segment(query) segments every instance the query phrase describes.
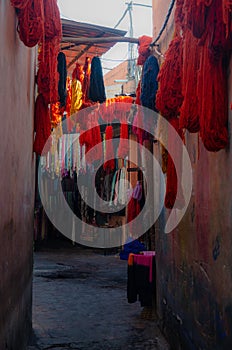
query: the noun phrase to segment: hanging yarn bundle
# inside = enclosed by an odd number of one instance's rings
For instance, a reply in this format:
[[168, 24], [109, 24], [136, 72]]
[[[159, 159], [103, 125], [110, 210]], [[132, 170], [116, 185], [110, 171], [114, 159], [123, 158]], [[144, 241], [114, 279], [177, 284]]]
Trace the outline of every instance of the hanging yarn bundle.
[[84, 71], [82, 66], [77, 62], [75, 67], [72, 73], [72, 79], [74, 79], [79, 80], [81, 84], [83, 84], [84, 76]]
[[[167, 180], [166, 185], [165, 204], [165, 208], [172, 209], [175, 203], [175, 207], [181, 209], [184, 205], [184, 200], [181, 183], [178, 183], [177, 178], [177, 174], [175, 166], [179, 168], [179, 174], [181, 173], [182, 161], [182, 149], [176, 149], [176, 143], [174, 138], [168, 137], [168, 147], [173, 150], [176, 154], [176, 160], [179, 159], [175, 163], [175, 165], [169, 153], [168, 152], [167, 167]], [[169, 120], [169, 121], [172, 126], [178, 133], [182, 138], [183, 136], [182, 132], [179, 126], [179, 122], [178, 118], [173, 118]]]
[[226, 83], [227, 79], [226, 72], [226, 67], [228, 66], [227, 55], [231, 45], [226, 28], [223, 15], [223, 2], [220, 0], [195, 0], [189, 1], [185, 0], [183, 8], [184, 15], [183, 38], [183, 89], [184, 101], [180, 113], [180, 127], [188, 129], [191, 132], [199, 131], [204, 144], [207, 150], [212, 151], [217, 151], [225, 147], [228, 143], [227, 121], [228, 117], [227, 104], [227, 92]]
[[[40, 155], [45, 154], [49, 151], [51, 145], [49, 137], [50, 137], [51, 133], [51, 125], [48, 107], [48, 105], [44, 99], [43, 95], [39, 94], [36, 100], [35, 107], [35, 129], [36, 135], [33, 148], [36, 153]], [[46, 147], [44, 147], [45, 145], [46, 143]]]
[[[137, 65], [142, 65], [142, 67], [150, 55], [151, 53], [150, 49], [150, 45], [152, 41], [152, 38], [144, 35], [139, 38], [138, 50], [138, 54]], [[138, 83], [138, 85], [136, 89], [136, 98], [135, 103], [138, 105], [142, 105], [141, 101], [142, 83], [142, 79], [140, 79]], [[143, 89], [143, 99], [146, 100], [146, 90], [147, 92], [146, 85]], [[141, 142], [141, 138], [139, 136], [139, 138]], [[143, 77], [143, 73], [144, 73], [143, 71], [142, 75]], [[138, 129], [135, 130], [139, 131]], [[148, 69], [147, 72], [148, 74]], [[143, 83], [144, 85], [144, 80]], [[157, 92], [157, 87], [156, 90]]]
[[159, 88], [156, 95], [156, 107], [163, 117], [169, 119], [175, 117], [179, 115], [181, 105], [183, 101], [182, 88], [182, 79], [183, 51], [183, 43], [181, 33], [184, 19], [182, 11], [183, 5], [183, 0], [177, 0], [176, 4], [175, 17], [175, 32], [173, 40], [171, 42], [165, 55], [165, 60], [161, 67], [159, 74], [157, 79], [159, 83]]
[[133, 98], [129, 96], [118, 96], [113, 100], [115, 100], [114, 113], [115, 119], [119, 120], [120, 122], [124, 121], [127, 122], [127, 118], [131, 109]]
[[167, 177], [166, 186], [165, 203], [165, 207], [169, 209], [172, 209], [175, 203], [177, 192], [177, 177], [175, 167], [171, 157], [170, 158], [170, 154], [168, 152], [167, 167]]
[[38, 85], [38, 89], [39, 93], [42, 93], [47, 103], [54, 103], [58, 101], [58, 87], [59, 75], [57, 69], [57, 57], [59, 52], [59, 48], [62, 32], [61, 22], [57, 0], [44, 0], [44, 31], [45, 41], [42, 42], [38, 59], [39, 61], [38, 77], [37, 79]]
[[[86, 161], [88, 163], [93, 165], [94, 161], [101, 160], [102, 156], [102, 152], [101, 145], [97, 145], [101, 143], [101, 139], [100, 126], [98, 125], [86, 131], [85, 131], [80, 135], [79, 140], [81, 146], [85, 145]], [[93, 149], [93, 151], [89, 155], [88, 152]]]
[[160, 114], [157, 121], [157, 125], [156, 136], [157, 138], [160, 142], [160, 150], [162, 162], [162, 169], [163, 173], [167, 174], [167, 169], [168, 163], [167, 165], [168, 156], [168, 152], [164, 145], [167, 145], [168, 141], [168, 133], [169, 125]]
[[147, 138], [147, 134], [144, 129], [143, 126], [143, 114], [141, 110], [139, 109], [135, 115], [132, 125], [132, 130], [133, 134], [137, 136], [138, 143], [142, 145], [144, 140], [148, 139]]
[[141, 98], [140, 100], [141, 94], [141, 79], [140, 79], [137, 86], [136, 91], [136, 95], [135, 104], [140, 105], [141, 105]]
[[151, 55], [147, 59], [144, 64], [143, 71], [143, 73], [141, 85], [141, 93], [140, 98], [142, 106], [146, 107], [152, 110], [155, 110], [155, 105], [156, 95], [158, 87], [157, 77], [159, 72], [159, 67], [158, 62], [155, 56]]
[[[147, 132], [144, 130], [143, 125], [144, 123], [142, 110], [139, 107], [135, 116], [132, 125], [132, 130], [133, 134], [137, 136], [138, 143], [142, 145], [144, 140], [148, 139], [149, 138]], [[136, 97], [135, 104], [137, 105], [141, 105], [141, 85], [142, 83], [140, 79], [136, 91]]]
[[91, 61], [89, 57], [86, 57], [84, 67], [83, 66], [84, 76], [82, 88], [83, 98], [83, 103], [86, 103], [88, 99], [89, 86], [90, 82], [91, 65]]
[[214, 0], [214, 1], [209, 11], [207, 26], [207, 30], [206, 32], [208, 37], [210, 37], [209, 47], [210, 57], [212, 63], [217, 62], [225, 53], [232, 48], [231, 43], [231, 38], [226, 38], [226, 27], [223, 21], [223, 11], [222, 4], [221, 0]]
[[36, 45], [43, 39], [44, 31], [44, 15], [43, 0], [34, 0], [26, 2], [24, 0], [21, 7], [19, 7], [19, 1], [12, 2], [19, 9], [18, 14], [18, 28], [19, 36], [22, 42], [28, 47], [32, 47]]
[[183, 54], [182, 39], [180, 35], [177, 34], [171, 42], [167, 51], [165, 55], [165, 60], [161, 67], [158, 77], [159, 87], [156, 96], [156, 107], [159, 111], [163, 117], [169, 119], [178, 115], [183, 101], [182, 88], [182, 60]]
[[71, 102], [71, 97], [72, 99], [71, 93], [72, 95], [71, 81], [70, 77], [67, 77], [66, 84], [67, 95], [66, 104], [65, 110], [66, 110], [68, 118], [70, 116]]
[[55, 128], [62, 120], [62, 109], [60, 107], [60, 103], [58, 102], [56, 103], [51, 104], [51, 122], [52, 128]]
[[179, 21], [176, 16], [175, 19], [179, 22], [182, 27], [183, 31], [183, 70], [182, 91], [184, 98], [183, 103], [180, 110], [180, 128], [186, 129], [190, 132], [198, 132], [200, 128], [199, 117], [199, 104], [197, 92], [198, 78], [199, 63], [201, 54], [202, 46], [199, 46], [199, 41], [195, 36], [194, 38], [192, 31], [188, 28], [192, 28], [193, 21], [197, 21], [193, 17], [193, 5], [197, 6], [196, 2], [182, 0], [182, 10], [180, 7], [179, 14]]
[[208, 19], [209, 8], [214, 0], [191, 0], [187, 1], [185, 0], [185, 4], [184, 4], [186, 15], [186, 19], [188, 26], [188, 27], [196, 38], [201, 38], [205, 32], [205, 30]]
[[[136, 229], [137, 231], [138, 227], [135, 227], [135, 224], [134, 219], [140, 214], [141, 208], [140, 201], [136, 199], [133, 197], [132, 196], [128, 204], [127, 209], [127, 221], [129, 224], [130, 232], [133, 233]], [[138, 225], [138, 221], [136, 224]]]
[[67, 72], [66, 61], [66, 57], [64, 53], [63, 52], [59, 52], [57, 59], [58, 61], [58, 68], [59, 78], [58, 89], [60, 105], [61, 107], [65, 107], [66, 103], [67, 92], [66, 87]]
[[133, 101], [133, 97], [129, 96], [117, 96], [117, 97], [106, 99], [106, 103], [99, 104], [99, 113], [101, 117], [106, 123], [110, 123], [115, 119], [119, 121], [126, 120], [128, 115], [130, 112]]
[[93, 57], [91, 64], [90, 84], [89, 86], [88, 97], [91, 101], [95, 102], [99, 102], [101, 103], [105, 101], [106, 99], [105, 88], [103, 78], [103, 74], [102, 69], [101, 62], [99, 57]]
[[[20, 38], [26, 46], [32, 47], [39, 43], [39, 54], [38, 56], [39, 66], [37, 78], [38, 90], [39, 94], [36, 101], [35, 112], [35, 117], [36, 135], [34, 143], [34, 150], [37, 154], [41, 154], [44, 146], [51, 132], [51, 124], [48, 107], [48, 103], [54, 103], [58, 102], [58, 86], [59, 76], [57, 68], [57, 58], [59, 51], [60, 40], [62, 35], [62, 30], [59, 9], [57, 4], [57, 0], [34, 0], [30, 1], [24, 0], [11, 0], [11, 4], [17, 8], [18, 22], [18, 30]], [[56, 109], [52, 118], [53, 127], [58, 121], [58, 113]], [[61, 104], [64, 108], [65, 102], [61, 97]], [[63, 81], [61, 85], [65, 85]]]
[[42, 93], [47, 103], [54, 103], [58, 101], [58, 76], [56, 59], [59, 52], [59, 46], [62, 33], [61, 21], [57, 0], [37, 0], [27, 1], [11, 0], [11, 4], [17, 8], [18, 22], [18, 30], [20, 38], [26, 46], [31, 47], [35, 46], [36, 44], [40, 44], [39, 53], [39, 67], [37, 80], [39, 93]]
[[55, 37], [50, 42], [45, 42], [42, 46], [38, 57], [39, 63], [39, 67], [37, 76], [38, 90], [39, 93], [42, 93], [47, 103], [55, 103], [59, 100], [58, 91], [58, 87], [59, 75], [57, 69], [57, 57], [59, 50], [59, 42], [60, 42], [59, 38]]
[[232, 31], [232, 25], [231, 21], [232, 11], [232, 0], [222, 0], [223, 12], [223, 22], [225, 23], [226, 27], [226, 37], [228, 38]]
[[103, 169], [111, 171], [114, 170], [115, 166], [115, 162], [114, 158], [115, 158], [113, 146], [112, 140], [113, 138], [113, 127], [110, 125], [106, 127], [105, 134], [105, 141], [108, 141], [106, 146], [105, 153], [105, 158], [108, 159], [103, 165]]
[[127, 155], [128, 157], [129, 147], [128, 130], [128, 125], [126, 121], [127, 120], [125, 120], [121, 122], [120, 131], [120, 140], [118, 150], [118, 158], [125, 159]]
[[[226, 26], [226, 36], [230, 41], [230, 42], [232, 46], [232, 19], [231, 21], [232, 15], [232, 0], [222, 0], [223, 8], [223, 20]], [[230, 109], [232, 110], [232, 102], [230, 105]], [[231, 46], [230, 47], [231, 50]]]
[[28, 4], [30, 0], [10, 0], [12, 6], [17, 8], [20, 9], [24, 9]]
[[206, 30], [205, 32], [206, 40], [205, 38], [206, 41], [210, 35], [209, 43], [208, 41], [209, 46], [208, 47], [211, 59], [213, 63], [219, 60], [226, 48], [227, 43], [226, 36], [226, 30], [225, 25], [223, 22], [222, 7], [221, 0], [214, 0], [214, 1], [209, 9], [209, 11]]
[[52, 40], [55, 36], [61, 38], [62, 34], [62, 29], [59, 9], [57, 4], [57, 0], [44, 0], [44, 13], [45, 19], [44, 24], [45, 36], [45, 40], [48, 41]]
[[207, 150], [216, 152], [224, 148], [228, 145], [228, 129], [227, 131], [228, 115], [227, 86], [227, 53], [226, 49], [227, 45], [226, 38], [226, 29], [223, 20], [221, 0], [214, 0], [214, 1], [209, 9], [207, 25], [205, 35], [205, 39], [200, 60], [198, 87], [197, 93], [200, 103], [199, 107], [200, 121], [200, 134], [203, 142]]
[[[156, 107], [160, 112], [162, 116], [169, 120], [169, 122], [182, 137], [182, 132], [179, 126], [179, 120], [178, 118], [184, 97], [182, 92], [183, 76], [183, 41], [181, 33], [183, 26], [184, 16], [182, 11], [183, 7], [183, 0], [177, 0], [176, 4], [175, 19], [175, 34], [173, 39], [171, 42], [165, 55], [165, 60], [161, 67], [158, 77], [159, 84], [159, 88], [156, 95]], [[177, 183], [177, 172], [175, 167], [178, 166], [178, 173], [181, 174], [182, 161], [181, 150], [177, 150], [176, 141], [174, 136], [171, 132], [169, 135], [167, 128], [164, 123], [165, 128], [163, 137], [167, 138], [166, 142], [168, 142], [168, 149], [171, 149], [176, 155], [176, 164], [174, 165], [173, 161], [170, 155], [162, 145], [162, 165], [163, 171], [167, 173], [165, 202], [165, 207], [171, 209], [174, 207], [182, 208], [184, 204], [181, 183]], [[162, 124], [162, 120], [160, 120], [158, 124], [159, 129]], [[158, 133], [163, 133], [160, 129]]]
[[72, 80], [70, 90], [71, 88], [70, 100], [71, 98], [69, 112], [67, 116], [71, 116], [81, 109], [83, 102], [82, 84], [84, 79], [84, 75], [83, 68], [79, 63], [76, 63], [76, 65], [72, 73]]
[[143, 65], [148, 57], [149, 57], [150, 53], [150, 45], [152, 41], [152, 38], [149, 36], [144, 35], [144, 36], [139, 37], [138, 52], [138, 53], [137, 65]]
[[[192, 132], [200, 131], [201, 138], [207, 150], [212, 151], [218, 151], [226, 147], [228, 143], [227, 121], [228, 117], [227, 84], [227, 77], [226, 72], [228, 64], [227, 55], [231, 46], [229, 28], [223, 12], [223, 0], [177, 0], [175, 16], [175, 36], [170, 44], [158, 77], [160, 84], [156, 97], [156, 106], [163, 116], [169, 120], [182, 138], [181, 129], [185, 128]], [[165, 206], [170, 209], [174, 207], [181, 208], [184, 204], [183, 196], [181, 185], [177, 183], [176, 167], [182, 167], [181, 156], [176, 158], [178, 164], [174, 164], [170, 155], [168, 153], [167, 166], [167, 180], [165, 202]], [[176, 151], [175, 141], [168, 135], [168, 147]]]
[[85, 145], [85, 152], [87, 153], [92, 147], [92, 129], [87, 129], [89, 130], [82, 131], [79, 138], [79, 142], [81, 146]]
[[99, 114], [103, 120], [107, 123], [111, 123], [115, 118], [114, 114], [115, 108], [115, 98], [108, 98], [105, 103], [99, 104]]
[[175, 26], [177, 29], [182, 28], [184, 21], [184, 10], [183, 12], [184, 3], [187, 1], [183, 0], [176, 0], [176, 7], [174, 15], [174, 18]]
[[183, 103], [180, 110], [180, 128], [186, 129], [190, 132], [194, 133], [200, 131], [199, 114], [199, 106], [197, 90], [199, 64], [202, 47], [198, 45], [198, 39], [195, 38], [190, 30], [187, 28], [184, 34], [183, 47], [183, 72], [182, 91], [184, 98]]
[[[100, 127], [98, 123], [98, 117], [97, 113], [93, 112], [92, 113], [92, 114], [88, 113], [88, 119], [86, 127], [87, 129], [81, 133], [79, 138], [79, 142], [81, 146], [85, 145], [86, 162], [90, 164], [94, 162], [94, 161], [101, 160], [103, 155], [102, 150], [102, 146], [97, 144], [99, 144], [102, 142], [101, 137]], [[91, 154], [87, 152], [91, 150], [92, 150]]]
[[[223, 58], [222, 56], [216, 64], [211, 63], [210, 53], [206, 45], [203, 51], [200, 68], [198, 90], [198, 94], [201, 98], [200, 109], [200, 134], [203, 142], [207, 150], [216, 152], [224, 148], [228, 145], [228, 135], [227, 124], [228, 120], [227, 81], [227, 76]], [[206, 44], [210, 42], [207, 40]]]
[[70, 115], [72, 115], [75, 113], [81, 108], [82, 104], [82, 86], [80, 81], [75, 78], [73, 80], [72, 78], [71, 91], [72, 91], [71, 96], [71, 102]]

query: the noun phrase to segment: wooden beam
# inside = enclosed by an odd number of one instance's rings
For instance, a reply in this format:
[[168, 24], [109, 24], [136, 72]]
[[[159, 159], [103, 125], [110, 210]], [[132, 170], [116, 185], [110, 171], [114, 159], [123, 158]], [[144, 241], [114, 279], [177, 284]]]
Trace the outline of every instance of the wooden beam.
[[[67, 68], [70, 68], [81, 56], [91, 48], [92, 44], [91, 43], [87, 43], [89, 44], [83, 43], [87, 45], [86, 46], [86, 47], [79, 52], [71, 61], [68, 65]], [[102, 36], [106, 33], [104, 32], [100, 33], [96, 38], [96, 39], [99, 38], [104, 37]]]
[[62, 42], [76, 43], [75, 44], [75, 45], [92, 44], [92, 45], [96, 43], [96, 44], [100, 43], [119, 42], [128, 42], [138, 44], [139, 42], [140, 41], [136, 38], [126, 37], [119, 37], [113, 36], [115, 37], [101, 37], [97, 38], [81, 37], [64, 37], [62, 38]]

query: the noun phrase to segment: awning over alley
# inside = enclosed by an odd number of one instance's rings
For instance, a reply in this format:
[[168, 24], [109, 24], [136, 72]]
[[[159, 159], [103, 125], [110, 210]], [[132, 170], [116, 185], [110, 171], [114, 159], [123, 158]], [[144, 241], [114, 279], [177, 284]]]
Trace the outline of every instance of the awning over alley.
[[63, 52], [66, 56], [67, 63], [67, 67], [73, 69], [73, 64], [78, 60], [79, 64], [84, 64], [86, 56], [90, 57], [91, 59], [95, 56], [101, 56], [105, 53], [116, 44], [116, 41], [111, 41], [103, 43], [102, 42], [84, 43], [79, 44], [72, 41], [69, 42], [68, 38], [86, 38], [87, 41], [90, 38], [114, 38], [125, 36], [126, 31], [105, 27], [81, 22], [77, 22], [72, 20], [62, 19], [62, 28], [63, 38], [61, 44], [61, 48]]

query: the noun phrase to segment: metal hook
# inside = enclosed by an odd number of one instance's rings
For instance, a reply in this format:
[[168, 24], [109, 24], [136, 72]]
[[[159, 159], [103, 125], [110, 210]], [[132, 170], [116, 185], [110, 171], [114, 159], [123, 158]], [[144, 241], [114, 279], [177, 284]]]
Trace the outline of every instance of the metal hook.
[[163, 58], [164, 58], [164, 55], [159, 51], [157, 47], [159, 47], [159, 45], [154, 45], [154, 50], [157, 55]]

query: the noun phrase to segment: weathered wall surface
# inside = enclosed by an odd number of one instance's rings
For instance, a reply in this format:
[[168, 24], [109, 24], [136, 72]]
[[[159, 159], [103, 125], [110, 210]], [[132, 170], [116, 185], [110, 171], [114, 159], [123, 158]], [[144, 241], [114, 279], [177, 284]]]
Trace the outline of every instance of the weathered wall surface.
[[[170, 234], [164, 234], [164, 224], [168, 211], [163, 211], [156, 228], [157, 274], [157, 310], [162, 321], [163, 329], [167, 335], [174, 349], [231, 349], [232, 339], [232, 256], [231, 252], [232, 242], [232, 146], [225, 150], [215, 153], [207, 152], [196, 134], [186, 134], [186, 144], [191, 160], [193, 172], [193, 192], [187, 211], [182, 221], [176, 229]], [[154, 20], [154, 38], [156, 36], [163, 23], [170, 1], [166, 0], [153, 0]], [[161, 49], [164, 53], [172, 34], [172, 23], [169, 23], [169, 30], [165, 31], [160, 42]], [[229, 101], [232, 101], [232, 61], [228, 73], [228, 89]], [[229, 110], [229, 131], [231, 136], [232, 126], [232, 111]]]
[[8, 349], [15, 350], [26, 349], [26, 343], [31, 326], [31, 298], [33, 221], [34, 189], [34, 162], [32, 149], [33, 141], [34, 80], [35, 56], [35, 50], [26, 48], [19, 40], [16, 28], [17, 22], [14, 10], [8, 0], [0, 0], [0, 46], [1, 50], [0, 59], [0, 150], [0, 161], [1, 167], [0, 190], [1, 197], [0, 202], [0, 350]]

